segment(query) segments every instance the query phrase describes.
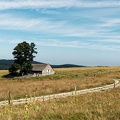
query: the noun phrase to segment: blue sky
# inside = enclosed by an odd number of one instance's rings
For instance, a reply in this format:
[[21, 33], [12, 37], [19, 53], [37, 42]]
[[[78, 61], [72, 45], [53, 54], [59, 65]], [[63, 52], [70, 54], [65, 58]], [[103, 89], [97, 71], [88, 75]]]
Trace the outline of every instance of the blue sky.
[[99, 65], [109, 65], [111, 66], [120, 65], [120, 0], [0, 0], [0, 55], [0, 59], [13, 59], [12, 53], [15, 46], [19, 43], [25, 41], [30, 43], [34, 42], [36, 45], [38, 53], [36, 56], [35, 60], [51, 64], [64, 64], [69, 63], [74, 64], [94, 66]]

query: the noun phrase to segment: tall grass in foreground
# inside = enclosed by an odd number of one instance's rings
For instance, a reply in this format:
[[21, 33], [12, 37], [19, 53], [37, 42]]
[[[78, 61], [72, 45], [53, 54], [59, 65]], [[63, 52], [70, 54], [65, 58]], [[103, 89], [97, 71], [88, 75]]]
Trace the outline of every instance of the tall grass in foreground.
[[11, 105], [11, 106], [6, 105], [5, 107], [1, 107], [0, 110], [0, 120], [120, 120], [120, 87], [118, 88], [113, 88], [113, 89], [101, 92], [82, 95], [59, 99], [56, 99], [44, 102], [34, 102], [30, 104], [19, 105], [15, 106]]

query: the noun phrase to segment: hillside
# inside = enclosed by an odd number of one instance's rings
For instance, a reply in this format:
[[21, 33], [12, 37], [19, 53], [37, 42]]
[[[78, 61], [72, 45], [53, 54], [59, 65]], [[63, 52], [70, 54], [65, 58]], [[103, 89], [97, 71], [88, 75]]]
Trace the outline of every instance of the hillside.
[[50, 65], [54, 68], [65, 68], [78, 67], [84, 67], [86, 66], [80, 65], [68, 64], [64, 64], [62, 65]]
[[[0, 62], [0, 70], [7, 70], [9, 67], [14, 61], [15, 60], [11, 60], [1, 59]], [[64, 68], [77, 67], [86, 67], [81, 65], [68, 64], [64, 64], [62, 65], [50, 65], [54, 68]], [[33, 61], [33, 64], [42, 64], [42, 62]]]
[[[10, 65], [14, 62], [14, 60], [10, 60], [2, 59], [0, 61], [0, 70], [4, 70], [8, 69]], [[33, 64], [41, 64], [41, 62], [33, 61]]]

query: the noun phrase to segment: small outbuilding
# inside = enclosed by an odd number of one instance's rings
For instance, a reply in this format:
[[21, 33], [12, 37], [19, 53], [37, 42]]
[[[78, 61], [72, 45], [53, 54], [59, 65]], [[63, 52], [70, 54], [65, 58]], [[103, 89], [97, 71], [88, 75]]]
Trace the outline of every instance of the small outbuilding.
[[55, 72], [52, 67], [48, 64], [32, 64], [33, 68], [32, 69], [32, 76], [34, 77], [39, 76], [43, 76], [48, 75], [55, 74]]

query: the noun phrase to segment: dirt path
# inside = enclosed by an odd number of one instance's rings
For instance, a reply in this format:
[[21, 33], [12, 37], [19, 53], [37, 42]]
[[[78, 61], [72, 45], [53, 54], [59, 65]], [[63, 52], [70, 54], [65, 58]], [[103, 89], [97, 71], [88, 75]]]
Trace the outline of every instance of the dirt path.
[[[47, 95], [38, 97], [34, 97], [25, 99], [26, 98], [22, 99], [14, 100], [10, 101], [13, 102], [11, 103], [15, 105], [19, 104], [23, 104], [27, 103], [25, 102], [30, 103], [34, 101], [44, 101], [57, 98], [61, 98], [71, 96], [76, 96], [77, 95], [90, 93], [94, 92], [98, 92], [114, 88], [120, 86], [120, 80], [113, 80], [116, 82], [114, 84], [106, 85], [105, 86], [92, 88], [81, 90], [75, 91], [77, 90], [70, 92], [55, 94]], [[8, 101], [2, 101], [1, 103], [0, 101], [0, 106], [4, 106], [4, 105], [8, 104]]]

